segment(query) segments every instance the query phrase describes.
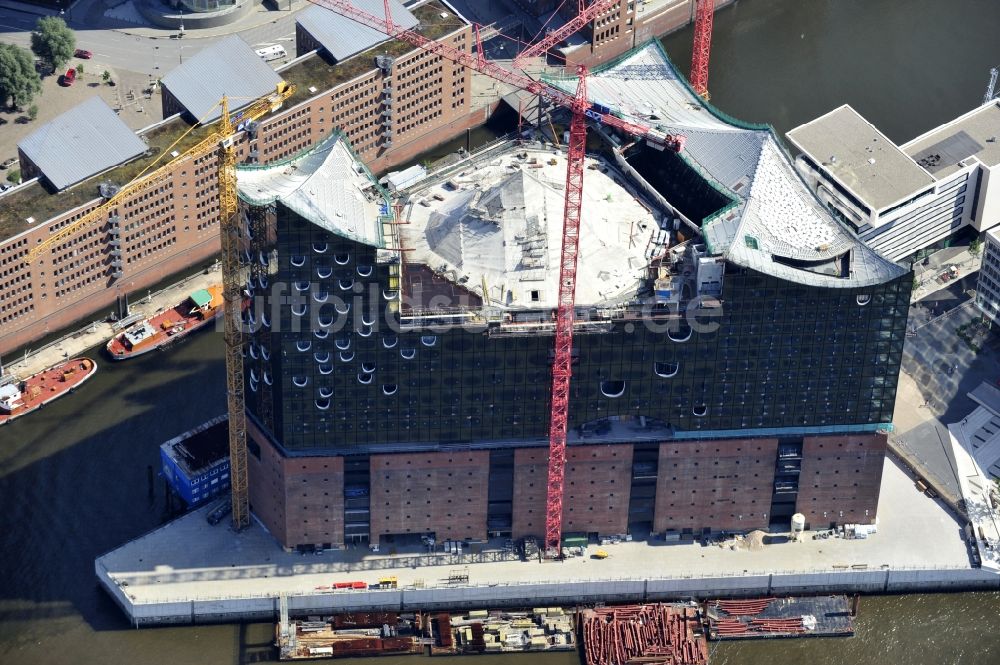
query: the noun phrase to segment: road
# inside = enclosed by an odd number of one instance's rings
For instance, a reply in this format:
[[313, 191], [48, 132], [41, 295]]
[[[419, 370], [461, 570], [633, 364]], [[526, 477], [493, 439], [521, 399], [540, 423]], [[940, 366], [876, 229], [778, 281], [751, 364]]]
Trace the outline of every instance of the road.
[[[84, 2], [76, 6], [68, 23], [76, 32], [78, 48], [93, 51], [95, 58], [117, 69], [148, 75], [159, 78], [202, 49], [230, 34], [227, 29], [239, 34], [249, 45], [282, 44], [291, 55], [295, 54], [295, 15], [309, 3], [302, 3], [296, 10], [266, 12], [275, 18], [254, 14], [232, 26], [206, 31], [187, 31], [183, 39], [170, 38], [176, 31], [155, 29], [148, 26], [131, 25], [114, 19], [102, 18], [97, 7], [88, 12]], [[0, 41], [30, 48], [30, 33], [39, 17], [34, 14], [4, 9], [0, 14]]]

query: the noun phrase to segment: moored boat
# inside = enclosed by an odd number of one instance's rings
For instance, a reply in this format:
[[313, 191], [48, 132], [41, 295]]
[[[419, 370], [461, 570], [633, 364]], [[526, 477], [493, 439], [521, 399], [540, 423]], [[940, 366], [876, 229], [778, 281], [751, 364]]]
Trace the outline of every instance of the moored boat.
[[0, 426], [29, 413], [72, 391], [92, 376], [97, 371], [97, 364], [89, 358], [81, 357], [65, 361], [35, 374], [24, 380], [8, 379], [0, 384]]
[[221, 285], [213, 285], [208, 288], [195, 291], [177, 305], [151, 317], [134, 324], [108, 341], [106, 348], [112, 360], [123, 360], [141, 355], [174, 342], [209, 324], [223, 311], [223, 291]]

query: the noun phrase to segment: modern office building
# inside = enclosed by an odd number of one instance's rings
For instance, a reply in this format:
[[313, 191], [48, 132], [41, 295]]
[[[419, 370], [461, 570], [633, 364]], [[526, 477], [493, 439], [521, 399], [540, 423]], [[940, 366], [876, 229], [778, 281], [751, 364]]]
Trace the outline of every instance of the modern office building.
[[1000, 315], [1000, 236], [994, 228], [983, 234], [982, 257], [976, 289], [975, 304], [991, 322], [996, 323], [998, 315]]
[[[771, 130], [724, 119], [690, 90], [655, 41], [594, 72], [588, 83], [591, 100], [635, 121], [655, 115], [661, 130], [688, 137], [683, 154], [635, 143], [623, 154], [591, 155], [585, 173], [563, 530], [601, 534], [754, 529], [802, 512], [813, 526], [874, 520], [906, 324], [912, 274], [864, 244], [807, 189]], [[238, 170], [252, 262], [246, 375], [250, 432], [250, 494], [252, 511], [285, 547], [309, 548], [434, 534], [440, 540], [541, 534], [544, 528], [550, 383], [566, 156], [543, 146], [509, 146], [403, 189], [395, 200], [377, 184], [342, 137], [333, 136], [279, 166]], [[634, 66], [647, 66], [660, 73], [655, 81], [628, 76]], [[573, 78], [553, 82], [573, 91]]]
[[802, 152], [795, 160], [800, 172], [820, 198], [871, 246], [893, 261], [911, 257], [920, 250], [936, 247], [969, 227], [979, 232], [1000, 224], [1000, 186], [990, 181], [1000, 173], [1000, 146], [996, 143], [1000, 128], [1000, 101], [994, 100], [898, 147], [847, 104], [789, 132], [788, 139]]
[[[126, 131], [112, 112], [87, 114], [86, 125], [95, 131], [71, 132], [72, 142], [51, 140], [78, 117], [72, 112], [50, 124], [54, 130], [24, 140], [21, 146], [22, 172], [40, 179], [0, 195], [0, 353], [8, 352], [88, 317], [106, 315], [120, 295], [144, 290], [171, 274], [210, 260], [219, 250], [216, 156], [171, 160], [163, 154], [190, 127], [189, 120], [203, 117], [224, 94], [232, 95], [234, 109], [250, 102], [242, 98], [269, 93], [280, 79], [296, 84], [298, 92], [279, 110], [236, 138], [241, 163], [268, 163], [285, 159], [329, 135], [334, 128], [342, 128], [365, 163], [376, 172], [402, 162], [485, 120], [489, 108], [472, 112], [470, 72], [434, 55], [395, 41], [362, 42], [348, 57], [336, 60], [323, 51], [304, 56], [275, 75], [237, 36], [206, 49], [164, 77], [163, 103], [171, 117], [135, 135]], [[128, 196], [113, 212], [49, 249], [30, 265], [24, 260], [31, 248], [103, 203], [104, 197], [145, 170], [155, 160], [170, 164], [149, 187]], [[422, 34], [466, 50], [471, 48], [470, 24], [442, 0], [431, 0], [408, 7]], [[206, 134], [197, 129], [169, 150], [183, 153]], [[233, 62], [233, 52], [247, 61]]]

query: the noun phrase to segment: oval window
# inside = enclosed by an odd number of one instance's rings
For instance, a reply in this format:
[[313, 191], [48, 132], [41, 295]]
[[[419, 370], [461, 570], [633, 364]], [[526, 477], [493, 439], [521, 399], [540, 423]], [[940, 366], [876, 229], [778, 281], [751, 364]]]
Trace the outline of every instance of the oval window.
[[332, 396], [334, 391], [332, 387], [321, 387], [319, 390], [320, 397], [324, 398], [328, 398]]
[[359, 276], [363, 277], [367, 277], [371, 275], [373, 271], [373, 267], [370, 265], [359, 265], [357, 268], [357, 272]]
[[359, 373], [357, 378], [360, 384], [366, 385], [371, 384], [373, 379], [373, 374], [367, 374]]
[[318, 339], [326, 339], [330, 333], [326, 330], [322, 329], [318, 329], [314, 331], [314, 336]]
[[293, 304], [291, 307], [291, 312], [295, 315], [300, 317], [305, 315], [307, 307], [305, 304]]
[[676, 330], [672, 328], [667, 330], [667, 334], [670, 339], [675, 342], [685, 342], [689, 340], [692, 334], [692, 329], [689, 325]]
[[319, 399], [315, 401], [315, 405], [318, 410], [324, 411], [329, 409], [331, 403], [329, 399]]
[[317, 276], [322, 279], [327, 279], [332, 276], [333, 272], [332, 267], [328, 266], [318, 266], [316, 269]]
[[309, 288], [309, 281], [296, 281], [294, 284], [295, 289], [300, 292], [306, 292]]
[[416, 353], [416, 349], [412, 348], [403, 348], [400, 352], [401, 357], [404, 359], [409, 360], [414, 358]]
[[325, 243], [313, 243], [312, 247], [314, 252], [318, 254], [322, 254], [326, 252], [328, 248], [328, 244], [324, 242]]
[[314, 360], [318, 363], [325, 363], [329, 362], [330, 358], [330, 353], [326, 351], [322, 352], [316, 352], [314, 355]]
[[318, 303], [325, 303], [329, 297], [329, 293], [325, 291], [319, 291], [313, 294], [314, 300]]
[[266, 369], [263, 373], [263, 380], [266, 385], [270, 386], [273, 384], [271, 375]]
[[323, 375], [328, 375], [332, 373], [333, 369], [331, 365], [327, 364], [322, 364], [318, 366], [318, 371]]
[[350, 259], [350, 255], [345, 253], [346, 254], [336, 254], [334, 257], [334, 261], [339, 265], [346, 265]]
[[302, 267], [305, 262], [305, 256], [301, 255], [294, 255], [290, 257], [290, 264], [294, 267]]
[[393, 348], [398, 344], [398, 338], [393, 335], [391, 336], [387, 336], [383, 337], [382, 342], [385, 349]]
[[399, 387], [395, 384], [384, 384], [382, 387], [383, 394], [389, 396], [395, 394]]
[[353, 351], [342, 351], [339, 355], [341, 362], [349, 362], [353, 359], [355, 355]]
[[295, 386], [300, 387], [305, 387], [308, 383], [308, 377], [302, 376], [292, 376], [292, 382]]
[[871, 300], [871, 295], [863, 294], [858, 294], [856, 297], [856, 301], [859, 306], [863, 306], [868, 304]]
[[436, 336], [422, 336], [420, 339], [422, 344], [428, 347], [433, 347], [436, 343]]
[[338, 285], [341, 290], [350, 290], [354, 284], [354, 280], [351, 278], [343, 278], [338, 281]]
[[692, 411], [693, 415], [697, 417], [704, 417], [707, 413], [708, 409], [707, 405], [702, 404], [693, 406]]
[[350, 339], [341, 337], [336, 339], [335, 344], [337, 348], [341, 350], [347, 350], [350, 346]]
[[362, 362], [362, 371], [366, 373], [370, 373], [374, 372], [376, 368], [376, 364], [373, 362]]
[[307, 340], [300, 340], [296, 342], [296, 347], [298, 351], [302, 352], [306, 352], [310, 350], [311, 346], [311, 341]]
[[350, 303], [342, 302], [335, 304], [335, 308], [336, 312], [340, 314], [345, 315], [350, 312]]

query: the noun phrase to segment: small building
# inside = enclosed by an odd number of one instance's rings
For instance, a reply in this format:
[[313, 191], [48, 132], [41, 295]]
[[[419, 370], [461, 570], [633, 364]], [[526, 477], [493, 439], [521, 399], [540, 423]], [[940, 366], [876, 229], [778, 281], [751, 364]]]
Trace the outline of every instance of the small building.
[[43, 125], [17, 144], [23, 179], [41, 176], [54, 188], [60, 191], [144, 154], [148, 146], [116, 114], [100, 97], [96, 95]]
[[160, 445], [162, 473], [173, 491], [191, 508], [196, 507], [229, 491], [230, 485], [230, 465], [228, 443], [228, 416], [222, 415]]
[[235, 111], [272, 92], [282, 79], [270, 66], [266, 64], [246, 42], [234, 34], [203, 49], [161, 79], [163, 117], [185, 112], [191, 120], [205, 122], [214, 121], [220, 117], [221, 109], [218, 105], [223, 96], [230, 97], [230, 111]]
[[789, 141], [801, 151], [795, 163], [807, 182], [829, 209], [852, 226], [862, 240], [891, 260], [901, 260], [921, 250], [937, 248], [968, 226], [980, 232], [1000, 223], [1000, 187], [989, 193], [989, 182], [1000, 166], [1000, 145], [995, 141], [1000, 133], [1000, 101], [994, 100], [899, 146], [846, 104], [787, 133]]

